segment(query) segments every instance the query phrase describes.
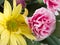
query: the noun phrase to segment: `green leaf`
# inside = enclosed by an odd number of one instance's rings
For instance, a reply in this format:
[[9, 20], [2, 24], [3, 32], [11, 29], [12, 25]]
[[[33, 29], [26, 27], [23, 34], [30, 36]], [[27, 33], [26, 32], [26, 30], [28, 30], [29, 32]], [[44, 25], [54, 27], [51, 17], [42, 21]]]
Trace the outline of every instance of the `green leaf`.
[[60, 45], [60, 43], [59, 39], [55, 36], [51, 35], [51, 36], [42, 41], [44, 43], [50, 45]]
[[53, 42], [54, 40], [56, 44], [59, 45], [60, 45], [60, 42], [58, 38], [57, 37], [52, 35], [53, 36], [49, 36], [53, 39]]
[[43, 0], [36, 0], [41, 4], [43, 4]]
[[38, 41], [34, 41], [34, 45], [40, 45], [42, 44]]
[[27, 44], [28, 45], [40, 45], [42, 44], [38, 41], [34, 41], [27, 39], [26, 38]]
[[27, 43], [27, 45], [33, 45], [32, 41], [28, 39], [26, 39]]
[[47, 44], [50, 45], [58, 45], [50, 38], [52, 37], [48, 37], [46, 40]]
[[4, 1], [5, 0], [0, 0], [0, 6]]
[[54, 35], [58, 37], [60, 37], [60, 15], [56, 17], [56, 28], [53, 34]]

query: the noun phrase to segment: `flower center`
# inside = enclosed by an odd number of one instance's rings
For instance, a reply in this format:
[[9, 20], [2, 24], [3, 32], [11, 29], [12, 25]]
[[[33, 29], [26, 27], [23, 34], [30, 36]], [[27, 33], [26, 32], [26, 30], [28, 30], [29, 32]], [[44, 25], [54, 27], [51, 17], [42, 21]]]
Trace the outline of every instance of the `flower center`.
[[7, 24], [7, 29], [11, 31], [17, 31], [18, 29], [18, 22], [15, 20], [11, 20], [7, 21], [7, 22], [6, 26]]

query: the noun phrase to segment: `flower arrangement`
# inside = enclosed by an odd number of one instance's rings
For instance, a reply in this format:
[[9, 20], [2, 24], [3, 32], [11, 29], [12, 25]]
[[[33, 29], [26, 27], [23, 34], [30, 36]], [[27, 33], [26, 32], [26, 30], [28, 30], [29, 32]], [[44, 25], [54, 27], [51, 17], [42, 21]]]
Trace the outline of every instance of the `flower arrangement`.
[[60, 14], [59, 16], [60, 8], [60, 0], [1, 0], [0, 3], [0, 45], [60, 45]]

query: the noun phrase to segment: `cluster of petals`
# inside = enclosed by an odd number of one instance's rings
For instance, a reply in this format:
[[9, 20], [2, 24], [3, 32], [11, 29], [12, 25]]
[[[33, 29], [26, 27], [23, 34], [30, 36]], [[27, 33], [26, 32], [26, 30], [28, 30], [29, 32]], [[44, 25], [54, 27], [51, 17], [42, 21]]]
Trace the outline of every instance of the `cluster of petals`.
[[49, 10], [43, 7], [41, 8], [36, 10], [33, 15], [32, 17], [28, 17], [28, 22], [29, 26], [31, 29], [33, 34], [34, 34], [38, 41], [42, 40], [46, 38], [50, 35], [51, 35], [51, 34], [54, 30], [55, 29], [56, 19], [54, 14]]
[[55, 15], [59, 15], [58, 11], [60, 11], [60, 0], [44, 0], [42, 1], [46, 4], [48, 9], [52, 11]]

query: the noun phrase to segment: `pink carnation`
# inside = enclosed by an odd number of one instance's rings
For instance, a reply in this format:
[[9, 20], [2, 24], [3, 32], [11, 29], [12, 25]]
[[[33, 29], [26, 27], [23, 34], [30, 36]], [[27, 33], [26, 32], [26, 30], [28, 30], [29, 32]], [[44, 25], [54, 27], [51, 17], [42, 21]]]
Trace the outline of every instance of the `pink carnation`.
[[56, 15], [60, 14], [57, 12], [60, 11], [60, 0], [43, 0], [45, 4], [46, 4], [48, 9], [49, 9]]
[[44, 39], [48, 37], [54, 30], [55, 28], [56, 20], [55, 16], [51, 11], [47, 9], [42, 7], [42, 8], [36, 10], [32, 17], [29, 17], [28, 20], [29, 27], [30, 27], [33, 33], [37, 39], [38, 41], [39, 39], [39, 41]]

